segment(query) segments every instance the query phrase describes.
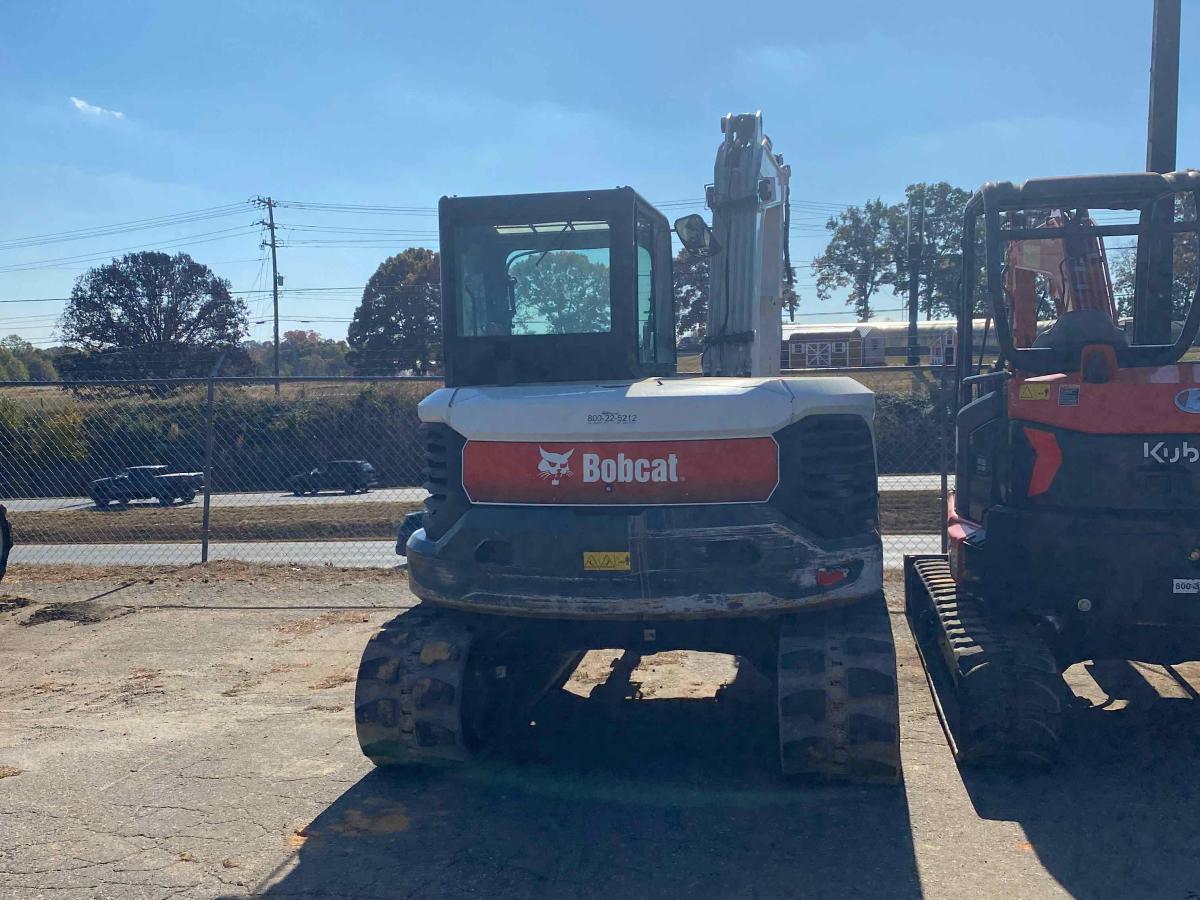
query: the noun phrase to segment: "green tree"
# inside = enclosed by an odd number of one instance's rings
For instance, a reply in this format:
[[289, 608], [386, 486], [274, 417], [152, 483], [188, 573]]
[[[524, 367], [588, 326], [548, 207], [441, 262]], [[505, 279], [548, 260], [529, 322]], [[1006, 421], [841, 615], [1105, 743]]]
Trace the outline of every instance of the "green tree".
[[710, 259], [681, 249], [674, 259], [673, 274], [677, 324], [676, 329], [679, 336], [691, 334], [702, 340], [705, 335], [710, 287]]
[[906, 200], [894, 210], [893, 221], [897, 227], [890, 229], [890, 254], [895, 262], [894, 293], [907, 297], [909, 283], [907, 242], [910, 222], [913, 238], [923, 223], [919, 306], [926, 319], [954, 316], [958, 306], [962, 261], [961, 246], [964, 210], [971, 196], [970, 192], [943, 181], [931, 184], [917, 183], [908, 185], [905, 190]]
[[0, 340], [0, 349], [9, 352], [26, 370], [29, 381], [58, 381], [58, 373], [50, 352], [34, 347], [31, 343], [14, 333]]
[[0, 346], [0, 380], [9, 381], [29, 381], [29, 370], [19, 357], [6, 347]]
[[383, 261], [369, 280], [349, 328], [347, 360], [359, 374], [390, 374], [408, 372], [423, 375], [434, 371], [440, 353], [441, 325], [440, 257], [437, 252], [424, 248], [410, 248]]
[[800, 300], [800, 296], [794, 285], [785, 284], [783, 288], [781, 300], [782, 309], [787, 312], [790, 322], [795, 322], [795, 316], [799, 306]]
[[519, 334], [572, 334], [607, 331], [611, 326], [610, 269], [607, 263], [593, 261], [586, 254], [572, 251], [559, 250], [525, 256], [510, 267], [508, 276], [512, 279], [514, 304], [513, 332]]
[[[1196, 234], [1176, 234], [1173, 239], [1172, 319], [1177, 322], [1184, 320], [1187, 316], [1191, 299], [1196, 289], [1196, 270], [1199, 241]], [[1118, 242], [1110, 239], [1106, 244], [1118, 315], [1122, 317], [1133, 317], [1136, 279], [1136, 242], [1125, 238]], [[1193, 200], [1190, 195], [1185, 195], [1178, 200], [1177, 217], [1185, 221], [1194, 221], [1196, 216]]]
[[89, 270], [76, 281], [60, 324], [64, 343], [82, 352], [77, 356], [60, 358], [70, 362], [72, 377], [166, 377], [207, 374], [219, 354], [236, 349], [247, 328], [247, 312], [244, 302], [230, 294], [230, 283], [182, 252], [173, 256], [156, 250], [128, 254], [107, 264]]
[[865, 203], [862, 207], [852, 206], [827, 221], [826, 228], [832, 235], [824, 252], [814, 259], [818, 299], [826, 300], [836, 291], [847, 290], [846, 304], [853, 306], [860, 321], [868, 321], [875, 315], [870, 304], [880, 288], [896, 283], [895, 234], [902, 222], [898, 207], [888, 205], [878, 198]]

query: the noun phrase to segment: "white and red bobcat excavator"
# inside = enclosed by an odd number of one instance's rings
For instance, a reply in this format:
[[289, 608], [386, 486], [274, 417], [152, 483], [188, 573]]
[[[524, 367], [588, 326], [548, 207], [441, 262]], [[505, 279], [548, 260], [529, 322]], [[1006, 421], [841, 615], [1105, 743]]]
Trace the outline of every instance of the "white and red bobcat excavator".
[[707, 201], [715, 227], [692, 215], [675, 223], [685, 248], [709, 256], [712, 286], [702, 376], [676, 376], [671, 232], [664, 216], [631, 189], [442, 199], [440, 209], [445, 386], [421, 402], [430, 496], [421, 524], [406, 542], [411, 587], [421, 603], [383, 626], [364, 651], [356, 688], [356, 727], [363, 752], [380, 766], [468, 760], [497, 741], [540, 694], [563, 682], [586, 649], [621, 648], [635, 652], [693, 649], [735, 654], [775, 681], [781, 767], [788, 774], [891, 783], [900, 777], [894, 646], [883, 598], [872, 393], [850, 378], [779, 376], [789, 173], [753, 114], [727, 116]]

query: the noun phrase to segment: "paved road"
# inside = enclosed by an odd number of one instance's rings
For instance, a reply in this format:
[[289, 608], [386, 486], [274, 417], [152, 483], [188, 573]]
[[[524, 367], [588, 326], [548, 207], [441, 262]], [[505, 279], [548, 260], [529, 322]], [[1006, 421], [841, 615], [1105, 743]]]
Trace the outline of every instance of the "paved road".
[[[245, 562], [309, 565], [328, 565], [352, 568], [385, 568], [403, 564], [403, 558], [395, 555], [393, 541], [353, 541], [305, 542], [271, 542], [211, 543], [210, 560], [235, 560]], [[11, 563], [16, 564], [76, 564], [110, 566], [119, 565], [184, 565], [200, 562], [200, 549], [197, 543], [151, 543], [111, 544], [65, 544], [19, 545], [12, 550]], [[885, 568], [900, 568], [906, 553], [935, 553], [940, 551], [940, 537], [935, 534], [889, 536], [884, 539]]]
[[[346, 495], [341, 493], [325, 493], [315, 496], [296, 497], [291, 494], [274, 491], [235, 493], [217, 493], [212, 495], [211, 506], [218, 507], [342, 503], [421, 501], [428, 495], [421, 487], [394, 487], [374, 490], [367, 494]], [[0, 500], [11, 512], [54, 511], [72, 511], [92, 507], [92, 501], [86, 497], [62, 498], [4, 499]], [[879, 480], [880, 491], [922, 490], [929, 491], [940, 491], [940, 476], [936, 474], [882, 475]], [[155, 506], [154, 501], [146, 501], [144, 505]]]

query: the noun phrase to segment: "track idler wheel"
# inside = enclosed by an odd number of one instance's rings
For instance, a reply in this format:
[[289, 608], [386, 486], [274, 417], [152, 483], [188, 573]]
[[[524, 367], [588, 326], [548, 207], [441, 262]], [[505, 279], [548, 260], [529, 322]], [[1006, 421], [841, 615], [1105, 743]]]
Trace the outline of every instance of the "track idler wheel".
[[906, 601], [910, 622], [941, 718], [957, 760], [961, 766], [1012, 766], [1043, 769], [1056, 762], [1061, 752], [1064, 707], [1067, 691], [1053, 653], [1031, 628], [996, 614], [983, 599], [961, 590], [952, 578], [947, 557], [931, 556], [906, 559]]
[[882, 593], [848, 607], [789, 616], [781, 622], [777, 667], [777, 700], [781, 765], [784, 774], [854, 782], [896, 784], [901, 778], [896, 660], [891, 625]]
[[369, 641], [361, 660], [356, 688], [355, 714], [358, 739], [364, 754], [379, 766], [457, 763], [467, 762], [489, 751], [524, 720], [524, 716], [548, 690], [562, 686], [584, 654], [533, 640], [518, 620], [495, 622], [423, 603], [386, 623]]
[[385, 624], [370, 640], [361, 659], [356, 686], [355, 716], [358, 739], [363, 752], [378, 766], [464, 761], [470, 758], [462, 715], [462, 698], [464, 678], [473, 636], [460, 617], [432, 606], [418, 605]]

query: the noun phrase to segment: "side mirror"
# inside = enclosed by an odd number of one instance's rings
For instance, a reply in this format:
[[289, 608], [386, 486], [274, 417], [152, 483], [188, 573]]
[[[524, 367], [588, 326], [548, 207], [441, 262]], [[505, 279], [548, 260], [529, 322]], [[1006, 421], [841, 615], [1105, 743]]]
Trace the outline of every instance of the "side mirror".
[[674, 230], [683, 245], [688, 251], [700, 256], [711, 256], [720, 251], [720, 246], [713, 236], [711, 229], [700, 214], [691, 214], [677, 219], [674, 224]]

